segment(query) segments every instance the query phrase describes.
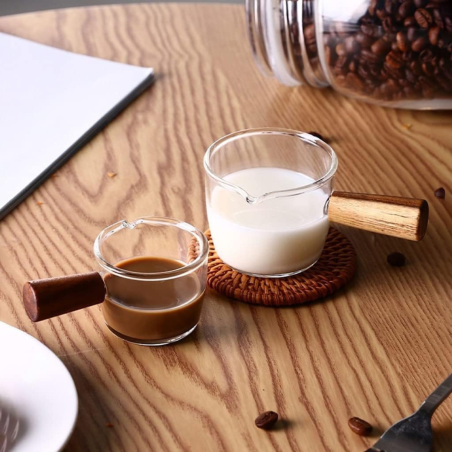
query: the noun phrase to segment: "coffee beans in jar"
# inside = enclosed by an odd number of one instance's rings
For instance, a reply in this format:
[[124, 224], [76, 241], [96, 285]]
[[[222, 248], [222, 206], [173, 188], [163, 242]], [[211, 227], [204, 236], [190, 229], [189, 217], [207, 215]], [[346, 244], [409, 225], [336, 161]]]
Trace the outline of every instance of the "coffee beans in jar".
[[320, 88], [330, 86], [343, 94], [380, 105], [416, 109], [452, 109], [452, 0], [308, 0], [247, 0], [249, 35], [255, 58], [259, 66], [267, 75], [272, 74], [286, 85], [309, 85]]
[[[327, 63], [333, 83], [346, 90], [350, 90], [353, 95], [370, 97], [378, 100], [399, 102], [409, 106], [409, 101], [436, 100], [452, 99], [452, 0], [438, 0], [429, 2], [408, 0], [370, 0], [364, 13], [355, 20], [350, 22], [332, 21], [325, 22], [324, 40], [330, 49]], [[347, 50], [345, 54], [340, 51], [344, 43]]]

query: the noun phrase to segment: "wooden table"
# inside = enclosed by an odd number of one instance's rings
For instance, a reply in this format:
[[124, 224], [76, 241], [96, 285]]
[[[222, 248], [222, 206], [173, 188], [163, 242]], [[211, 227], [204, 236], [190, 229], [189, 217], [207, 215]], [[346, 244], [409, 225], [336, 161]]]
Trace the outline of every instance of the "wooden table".
[[[351, 101], [329, 90], [290, 89], [260, 75], [253, 62], [247, 40], [243, 7], [212, 5], [138, 5], [71, 9], [0, 18], [0, 30], [67, 50], [133, 64], [155, 67], [158, 75], [154, 85], [0, 224], [0, 319], [35, 336], [61, 357], [74, 378], [80, 399], [79, 419], [66, 451], [320, 451], [362, 451], [376, 439], [357, 437], [347, 426], [348, 417], [359, 416], [371, 422], [379, 432], [410, 413], [452, 370], [452, 272], [451, 113], [395, 111]], [[337, 181], [338, 189], [419, 197], [429, 200], [431, 213], [428, 235], [419, 244], [342, 228], [358, 251], [358, 271], [352, 283], [335, 295], [317, 303], [292, 309], [258, 308], [235, 302], [211, 292], [207, 296], [202, 321], [196, 333], [177, 345], [160, 348], [134, 347], [112, 336], [105, 327], [99, 306], [34, 325], [28, 320], [21, 303], [21, 286], [26, 280], [87, 271], [97, 267], [91, 251], [93, 240], [102, 228], [122, 218], [132, 219], [141, 215], [164, 215], [183, 219], [204, 229], [207, 225], [204, 204], [202, 156], [214, 139], [239, 128], [274, 126], [318, 131], [331, 139], [340, 159]], [[434, 418], [438, 451], [452, 450], [452, 398], [440, 407]], [[285, 423], [270, 434], [255, 427], [254, 418], [264, 410], [277, 410]], [[388, 252], [403, 251], [409, 262], [404, 268], [392, 268], [385, 262]], [[445, 186], [446, 201], [434, 197], [434, 189]]]

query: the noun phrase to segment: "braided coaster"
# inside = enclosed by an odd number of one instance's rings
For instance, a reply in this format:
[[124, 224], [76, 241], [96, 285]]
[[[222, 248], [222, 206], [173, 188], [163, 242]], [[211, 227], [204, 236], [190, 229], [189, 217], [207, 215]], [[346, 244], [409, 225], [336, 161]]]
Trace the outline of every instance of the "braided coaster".
[[221, 260], [216, 252], [209, 229], [205, 233], [209, 241], [209, 249], [207, 282], [209, 286], [218, 292], [232, 298], [251, 304], [270, 306], [289, 306], [304, 303], [322, 298], [333, 293], [350, 281], [356, 269], [356, 253], [351, 243], [344, 235], [334, 228], [330, 228], [323, 251], [317, 263], [309, 269], [297, 275], [284, 278], [259, 278], [246, 275], [232, 269]]

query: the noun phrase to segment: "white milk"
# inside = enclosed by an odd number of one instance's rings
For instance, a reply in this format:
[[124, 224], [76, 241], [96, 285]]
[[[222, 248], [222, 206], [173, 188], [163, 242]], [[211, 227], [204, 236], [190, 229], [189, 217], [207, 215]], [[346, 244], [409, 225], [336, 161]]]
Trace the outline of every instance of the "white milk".
[[[266, 200], [256, 205], [250, 205], [240, 194], [216, 185], [207, 204], [209, 224], [216, 250], [223, 261], [237, 270], [260, 275], [276, 275], [294, 272], [307, 268], [317, 261], [322, 251], [329, 227], [328, 217], [324, 213], [324, 207], [329, 195], [321, 189], [300, 195]], [[256, 197], [269, 192], [296, 188], [314, 182], [312, 178], [291, 170], [276, 168], [251, 168], [228, 174], [224, 180], [244, 189], [248, 194]]]

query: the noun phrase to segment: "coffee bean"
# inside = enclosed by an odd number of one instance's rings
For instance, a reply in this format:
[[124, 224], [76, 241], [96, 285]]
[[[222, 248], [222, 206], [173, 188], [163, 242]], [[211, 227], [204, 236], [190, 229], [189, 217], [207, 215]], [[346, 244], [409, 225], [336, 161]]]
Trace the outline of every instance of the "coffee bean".
[[432, 16], [428, 10], [423, 8], [419, 8], [415, 13], [414, 16], [417, 22], [421, 28], [428, 28], [430, 24], [432, 24], [433, 20]]
[[255, 425], [259, 428], [267, 430], [271, 429], [274, 426], [278, 419], [278, 414], [275, 412], [271, 411], [267, 411], [259, 415], [255, 420]]
[[419, 56], [419, 61], [422, 63], [431, 62], [435, 57], [434, 53], [433, 52], [430, 48], [427, 48], [421, 52]]
[[410, 0], [406, 1], [404, 1], [400, 6], [398, 10], [399, 15], [403, 18], [403, 19], [412, 14], [414, 9], [414, 5], [412, 1]]
[[413, 42], [411, 46], [412, 50], [416, 52], [420, 52], [428, 45], [428, 41], [427, 38], [423, 37], [420, 37]]
[[441, 188], [436, 189], [434, 193], [434, 194], [437, 198], [444, 199], [445, 199], [445, 189], [443, 187], [439, 187]]
[[348, 424], [351, 430], [355, 433], [360, 436], [367, 436], [371, 434], [373, 428], [372, 425], [365, 421], [357, 417], [353, 417], [349, 419]]
[[394, 253], [390, 253], [387, 257], [387, 262], [392, 266], [400, 267], [405, 265], [406, 261], [405, 255], [399, 252], [392, 252]]
[[424, 6], [427, 2], [427, 0], [414, 0], [414, 5], [415, 3], [416, 8], [420, 8]]
[[415, 16], [409, 16], [411, 17], [407, 17], [404, 21], [404, 27], [410, 27], [417, 26], [417, 23], [414, 17]]
[[412, 41], [416, 40], [419, 36], [419, 31], [417, 28], [413, 27], [409, 27], [406, 34], [408, 41]]
[[397, 51], [391, 51], [386, 57], [386, 63], [392, 68], [398, 69], [404, 65], [404, 63], [403, 58], [401, 53]]
[[374, 54], [379, 55], [383, 55], [387, 53], [391, 48], [391, 43], [384, 39], [379, 39], [372, 44], [371, 49]]
[[369, 48], [372, 44], [374, 41], [371, 37], [367, 35], [360, 31], [356, 35], [356, 41], [360, 44], [362, 48]]
[[379, 63], [383, 60], [382, 56], [376, 54], [371, 51], [365, 49], [361, 51], [361, 58], [363, 61], [368, 62], [371, 64], [375, 64]]
[[360, 91], [364, 88], [364, 84], [361, 80], [355, 73], [351, 72], [349, 72], [346, 76], [346, 82], [349, 87], [355, 90]]
[[438, 26], [436, 26], [429, 29], [429, 33], [428, 34], [430, 43], [434, 46], [436, 46], [438, 42], [440, 31], [440, 27]]
[[409, 42], [405, 33], [403, 32], [398, 32], [396, 36], [396, 42], [398, 47], [400, 51], [404, 52], [408, 52], [409, 48], [410, 48], [409, 43]]
[[442, 29], [444, 28], [444, 23], [442, 15], [440, 10], [438, 9], [434, 9], [433, 11], [433, 15], [434, 21], [439, 28]]

